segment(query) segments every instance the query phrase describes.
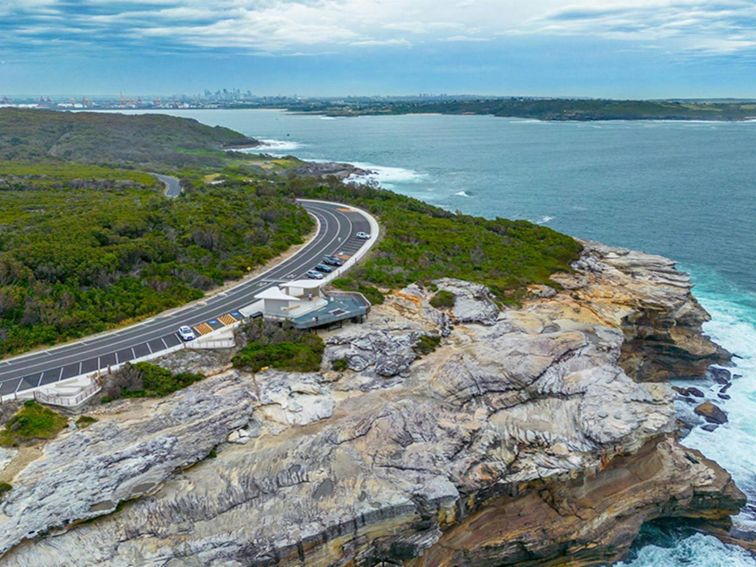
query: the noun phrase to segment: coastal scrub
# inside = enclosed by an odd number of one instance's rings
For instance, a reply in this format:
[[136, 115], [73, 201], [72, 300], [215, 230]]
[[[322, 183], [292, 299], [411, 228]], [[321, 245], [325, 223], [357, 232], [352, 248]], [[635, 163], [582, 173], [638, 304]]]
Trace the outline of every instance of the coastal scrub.
[[9, 419], [4, 428], [0, 433], [0, 446], [7, 447], [12, 447], [55, 438], [66, 426], [68, 421], [65, 417], [33, 400], [28, 400], [14, 416]]

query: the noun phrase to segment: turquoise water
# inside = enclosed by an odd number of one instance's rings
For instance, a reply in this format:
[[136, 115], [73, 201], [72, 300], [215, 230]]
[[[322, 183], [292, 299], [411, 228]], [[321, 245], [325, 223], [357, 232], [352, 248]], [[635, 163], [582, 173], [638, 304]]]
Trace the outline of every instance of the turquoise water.
[[[268, 152], [305, 158], [351, 162], [376, 169], [376, 179], [386, 186], [446, 208], [478, 215], [528, 219], [574, 235], [661, 254], [677, 260], [694, 277], [696, 295], [714, 317], [705, 330], [737, 356], [735, 373], [742, 375], [730, 389], [731, 401], [717, 401], [730, 415], [730, 424], [710, 434], [697, 427], [684, 442], [699, 449], [727, 468], [750, 499], [750, 507], [735, 519], [738, 528], [756, 532], [756, 288], [756, 123], [640, 122], [549, 123], [479, 116], [449, 116], [421, 115], [332, 119], [318, 116], [254, 110], [171, 111], [179, 116], [190, 116], [208, 124], [226, 126], [268, 141]], [[711, 537], [699, 535], [668, 538], [639, 548], [627, 564], [636, 567], [658, 565], [756, 565], [755, 559], [738, 548], [723, 545]], [[715, 390], [706, 391], [715, 400]]]

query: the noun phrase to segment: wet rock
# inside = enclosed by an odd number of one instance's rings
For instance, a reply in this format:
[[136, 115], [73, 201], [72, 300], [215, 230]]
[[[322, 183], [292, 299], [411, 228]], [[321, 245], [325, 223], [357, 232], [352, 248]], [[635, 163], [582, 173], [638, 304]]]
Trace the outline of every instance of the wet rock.
[[695, 408], [695, 413], [701, 416], [710, 423], [717, 424], [723, 424], [728, 422], [727, 414], [711, 401], [706, 401]]
[[687, 390], [688, 395], [699, 398], [703, 398], [705, 393], [701, 390], [695, 387], [688, 387]]
[[731, 399], [731, 396], [727, 394], [724, 394], [720, 392], [720, 393], [717, 394], [719, 398], [723, 400], [727, 400]]
[[716, 430], [719, 426], [718, 424], [711, 423], [702, 426], [701, 429], [708, 432], [712, 432]]
[[720, 384], [728, 384], [731, 380], [731, 373], [728, 369], [712, 366], [710, 366], [707, 372], [710, 377], [716, 382]]

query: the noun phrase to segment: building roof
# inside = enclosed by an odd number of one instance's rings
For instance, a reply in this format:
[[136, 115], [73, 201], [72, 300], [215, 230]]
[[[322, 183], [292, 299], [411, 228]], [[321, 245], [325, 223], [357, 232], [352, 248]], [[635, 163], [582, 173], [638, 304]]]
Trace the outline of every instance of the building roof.
[[255, 296], [256, 299], [286, 300], [291, 301], [299, 301], [299, 298], [289, 295], [284, 292], [278, 287], [274, 286], [263, 291]]
[[312, 289], [320, 288], [325, 283], [321, 280], [307, 279], [303, 279], [301, 280], [297, 280], [281, 284], [281, 287], [289, 288]]

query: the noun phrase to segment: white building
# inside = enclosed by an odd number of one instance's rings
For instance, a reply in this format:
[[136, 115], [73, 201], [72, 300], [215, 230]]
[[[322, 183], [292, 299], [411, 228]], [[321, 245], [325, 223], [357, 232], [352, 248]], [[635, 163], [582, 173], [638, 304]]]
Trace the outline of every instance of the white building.
[[262, 302], [261, 310], [264, 317], [294, 319], [322, 308], [329, 303], [321, 289], [322, 281], [305, 279], [304, 280], [297, 280], [272, 287], [256, 295], [254, 298]]

